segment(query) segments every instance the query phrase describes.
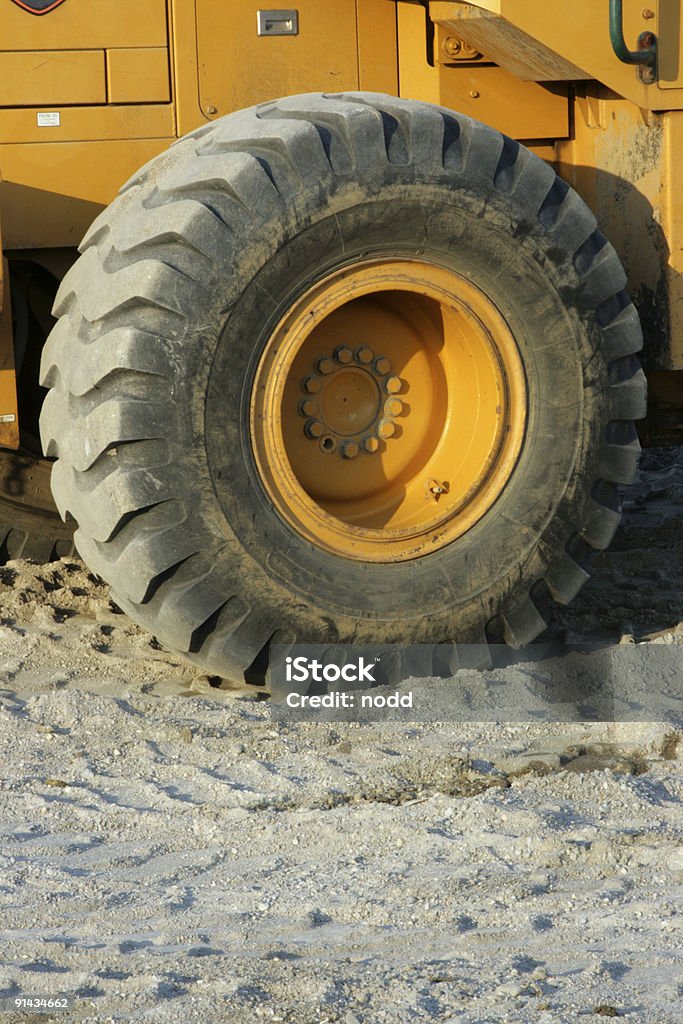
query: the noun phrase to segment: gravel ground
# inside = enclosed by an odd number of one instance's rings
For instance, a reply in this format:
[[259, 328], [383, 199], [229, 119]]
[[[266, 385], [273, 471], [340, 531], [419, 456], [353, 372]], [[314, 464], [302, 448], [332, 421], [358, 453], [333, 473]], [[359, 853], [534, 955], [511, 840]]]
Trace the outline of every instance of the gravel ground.
[[[117, 613], [102, 586], [75, 559], [45, 566], [13, 561], [0, 572], [0, 998], [72, 996], [73, 1008], [60, 1014], [6, 1011], [4, 1021], [178, 1021], [376, 1024], [427, 1022], [573, 1022], [582, 1017], [616, 1016], [646, 1024], [678, 1024], [683, 1018], [683, 748], [679, 727], [671, 722], [503, 724], [351, 723], [278, 723], [264, 701], [218, 689]], [[552, 628], [571, 638], [632, 642], [653, 654], [682, 650], [683, 462], [680, 451], [646, 453], [641, 477], [612, 550], [596, 559], [595, 576], [574, 605], [558, 614]]]

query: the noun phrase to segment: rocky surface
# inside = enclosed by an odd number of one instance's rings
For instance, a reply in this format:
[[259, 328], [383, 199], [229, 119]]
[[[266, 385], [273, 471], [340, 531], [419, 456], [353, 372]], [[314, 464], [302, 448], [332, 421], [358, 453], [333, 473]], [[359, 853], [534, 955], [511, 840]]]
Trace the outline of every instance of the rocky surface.
[[[397, 723], [278, 722], [265, 701], [216, 688], [117, 612], [103, 586], [72, 558], [45, 566], [15, 561], [0, 569], [0, 1003], [7, 1024], [56, 1021], [289, 1022], [293, 1024], [525, 1023], [535, 1019], [561, 1024], [608, 1016], [649, 1024], [677, 1024], [683, 1017], [683, 748], [678, 721]], [[632, 644], [650, 661], [653, 687], [666, 650], [670, 667], [681, 650], [683, 460], [678, 452], [646, 452], [640, 483], [628, 498], [626, 517], [611, 549], [595, 560], [594, 577], [571, 608], [558, 611], [553, 627], [571, 638]], [[71, 997], [71, 1010], [45, 1013], [11, 1009], [15, 998]]]

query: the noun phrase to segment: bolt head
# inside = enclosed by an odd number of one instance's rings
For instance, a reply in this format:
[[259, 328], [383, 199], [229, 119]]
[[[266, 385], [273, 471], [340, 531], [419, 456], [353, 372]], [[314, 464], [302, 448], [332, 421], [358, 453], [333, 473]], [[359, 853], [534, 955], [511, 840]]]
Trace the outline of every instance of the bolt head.
[[379, 356], [374, 360], [374, 368], [377, 373], [382, 376], [388, 374], [391, 370], [391, 362], [387, 357]]
[[396, 428], [395, 424], [390, 419], [382, 419], [378, 426], [378, 431], [379, 437], [386, 440], [394, 435]]
[[395, 417], [400, 415], [403, 410], [403, 403], [399, 398], [393, 397], [386, 400], [384, 407], [384, 411], [387, 416]]
[[300, 415], [306, 417], [310, 417], [314, 415], [316, 411], [316, 403], [311, 399], [305, 399], [299, 403], [298, 410]]
[[399, 377], [394, 375], [388, 378], [385, 382], [385, 390], [390, 394], [396, 394], [401, 391], [402, 386], [402, 382]]
[[321, 381], [316, 377], [310, 376], [305, 378], [302, 385], [305, 392], [309, 394], [315, 394], [319, 392], [321, 387]]
[[359, 453], [359, 446], [354, 442], [346, 442], [342, 447], [341, 451], [344, 458], [355, 458]]
[[460, 40], [455, 37], [447, 37], [444, 42], [444, 49], [448, 56], [456, 57], [462, 49], [462, 44]]
[[318, 359], [316, 363], [316, 368], [317, 372], [323, 375], [327, 375], [333, 372], [335, 368], [335, 365], [332, 359], [326, 356], [323, 356]]
[[323, 425], [320, 421], [313, 419], [309, 419], [305, 425], [304, 428], [306, 435], [310, 438], [316, 439], [321, 437], [324, 431]]
[[349, 347], [340, 345], [334, 350], [334, 357], [337, 362], [343, 365], [349, 364], [353, 359], [353, 352]]
[[355, 352], [356, 359], [359, 363], [367, 365], [373, 362], [374, 352], [368, 346], [360, 346]]
[[379, 448], [379, 441], [377, 437], [373, 436], [369, 436], [364, 439], [362, 443], [362, 447], [365, 452], [371, 454], [377, 452]]

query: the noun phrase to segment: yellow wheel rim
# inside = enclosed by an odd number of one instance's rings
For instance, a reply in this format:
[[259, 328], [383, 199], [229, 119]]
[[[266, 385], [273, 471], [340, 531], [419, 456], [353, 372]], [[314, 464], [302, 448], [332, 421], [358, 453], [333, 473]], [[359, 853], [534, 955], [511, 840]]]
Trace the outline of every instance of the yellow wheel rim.
[[510, 477], [521, 448], [526, 418], [526, 388], [521, 358], [511, 330], [491, 300], [472, 283], [444, 267], [409, 259], [374, 259], [338, 271], [321, 280], [296, 301], [272, 333], [257, 369], [251, 400], [251, 434], [258, 471], [276, 510], [300, 535], [324, 550], [361, 561], [390, 562], [415, 558], [444, 547], [470, 529], [496, 501]]

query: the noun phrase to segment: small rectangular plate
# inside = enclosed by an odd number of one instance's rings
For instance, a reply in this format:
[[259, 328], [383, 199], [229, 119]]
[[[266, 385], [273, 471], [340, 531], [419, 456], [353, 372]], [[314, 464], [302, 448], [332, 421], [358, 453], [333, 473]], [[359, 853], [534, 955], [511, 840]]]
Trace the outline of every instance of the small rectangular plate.
[[60, 112], [37, 112], [37, 123], [38, 127], [51, 127], [60, 126]]
[[259, 36], [269, 36], [298, 35], [299, 28], [298, 23], [298, 9], [279, 9], [277, 10], [257, 10], [257, 30]]

